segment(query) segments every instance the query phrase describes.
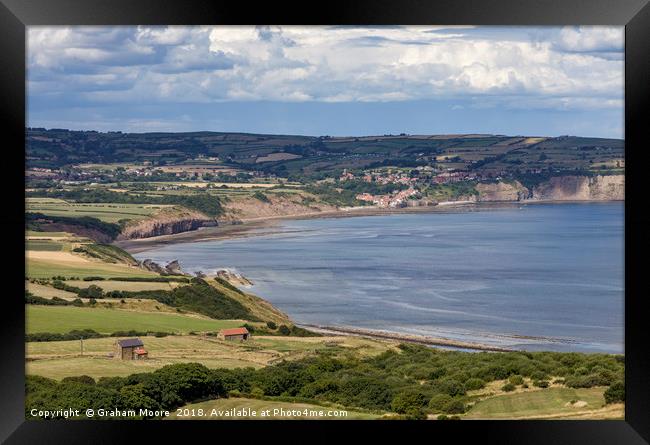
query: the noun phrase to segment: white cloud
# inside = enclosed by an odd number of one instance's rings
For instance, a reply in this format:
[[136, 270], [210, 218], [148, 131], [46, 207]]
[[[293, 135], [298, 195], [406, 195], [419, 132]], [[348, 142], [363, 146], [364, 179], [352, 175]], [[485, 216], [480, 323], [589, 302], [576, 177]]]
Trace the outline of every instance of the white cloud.
[[168, 102], [207, 102], [237, 100], [298, 101], [392, 101], [486, 97], [489, 103], [513, 106], [515, 96], [517, 106], [543, 107], [547, 106], [611, 108], [620, 106], [623, 95], [623, 28], [594, 27], [580, 28], [538, 28], [534, 33], [527, 28], [411, 27], [220, 27], [30, 27], [28, 31], [28, 64], [31, 93], [74, 96], [82, 100], [115, 103], [135, 100], [149, 103]]

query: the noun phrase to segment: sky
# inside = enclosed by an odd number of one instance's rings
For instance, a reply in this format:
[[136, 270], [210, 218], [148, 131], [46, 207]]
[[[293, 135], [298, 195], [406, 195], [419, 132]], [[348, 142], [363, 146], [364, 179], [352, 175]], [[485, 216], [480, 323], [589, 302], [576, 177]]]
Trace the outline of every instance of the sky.
[[76, 27], [29, 27], [27, 31], [27, 126], [35, 127], [134, 132], [171, 131], [211, 131], [343, 136], [353, 135], [482, 133], [539, 136], [567, 135], [624, 138], [624, 27], [418, 27], [384, 26], [380, 27], [304, 26]]

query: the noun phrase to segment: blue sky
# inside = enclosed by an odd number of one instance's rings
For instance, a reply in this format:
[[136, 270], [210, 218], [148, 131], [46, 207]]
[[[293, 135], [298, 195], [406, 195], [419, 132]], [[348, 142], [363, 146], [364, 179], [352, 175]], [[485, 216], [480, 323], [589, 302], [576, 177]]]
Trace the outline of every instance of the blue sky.
[[624, 42], [622, 27], [212, 27], [29, 27], [28, 32], [28, 125], [34, 127], [132, 131], [230, 131], [318, 135], [361, 135], [395, 133], [425, 134], [442, 133], [485, 133], [546, 136], [571, 135], [623, 138]]

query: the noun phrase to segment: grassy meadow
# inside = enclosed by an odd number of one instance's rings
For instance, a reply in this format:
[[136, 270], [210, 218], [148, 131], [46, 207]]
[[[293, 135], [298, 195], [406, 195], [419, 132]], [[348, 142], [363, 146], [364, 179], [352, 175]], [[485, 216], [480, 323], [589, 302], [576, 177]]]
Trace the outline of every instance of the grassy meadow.
[[116, 223], [121, 220], [126, 219], [134, 220], [143, 219], [153, 214], [162, 208], [168, 206], [160, 205], [138, 204], [108, 203], [83, 203], [69, 202], [61, 199], [45, 198], [27, 198], [26, 203], [26, 211], [40, 213], [51, 216], [80, 217], [88, 216], [96, 218], [109, 223]]
[[241, 326], [244, 322], [236, 320], [215, 320], [193, 315], [166, 313], [152, 313], [115, 309], [62, 306], [48, 306], [26, 305], [26, 323], [27, 333], [37, 333], [41, 332], [64, 333], [78, 329], [92, 329], [101, 333], [109, 333], [126, 330], [142, 330], [182, 333], [188, 333], [192, 331], [217, 331], [221, 329]]
[[84, 277], [101, 276], [105, 278], [120, 277], [155, 277], [157, 274], [136, 267], [128, 266], [124, 264], [115, 264], [98, 261], [93, 261], [80, 255], [76, 255], [62, 250], [58, 251], [36, 251], [30, 250], [26, 252], [26, 275], [31, 278], [50, 278], [54, 276], [75, 277], [83, 278]]
[[494, 396], [477, 402], [464, 417], [471, 419], [503, 419], [524, 418], [533, 419], [548, 416], [567, 417], [583, 414], [587, 411], [599, 410], [605, 407], [605, 401], [603, 397], [605, 387], [581, 388], [574, 388], [556, 387], [546, 389]]
[[[255, 420], [311, 420], [315, 419], [322, 420], [372, 420], [380, 418], [380, 414], [367, 413], [358, 411], [344, 410], [346, 415], [340, 414], [341, 408], [302, 403], [296, 403], [245, 398], [224, 398], [187, 405], [180, 409], [187, 409], [196, 413], [202, 408], [205, 416], [185, 417], [180, 416], [175, 412], [165, 419], [172, 420], [242, 420], [246, 419]], [[250, 412], [256, 412], [257, 416], [227, 416], [225, 411], [232, 410], [246, 410]], [[280, 410], [300, 410], [302, 415], [282, 415]], [[271, 417], [261, 416], [261, 411], [270, 410]], [[319, 415], [309, 415], [309, 411]], [[307, 410], [308, 415], [304, 416], [304, 410]], [[214, 411], [215, 416], [211, 415]]]

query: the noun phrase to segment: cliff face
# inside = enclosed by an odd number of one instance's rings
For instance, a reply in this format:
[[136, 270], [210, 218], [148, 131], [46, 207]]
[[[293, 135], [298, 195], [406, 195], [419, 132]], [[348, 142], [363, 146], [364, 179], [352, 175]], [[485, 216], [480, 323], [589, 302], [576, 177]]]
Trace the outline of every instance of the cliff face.
[[219, 219], [224, 221], [239, 220], [249, 220], [253, 219], [307, 214], [328, 211], [337, 211], [336, 207], [321, 203], [315, 203], [305, 204], [300, 196], [274, 196], [270, 194], [267, 197], [268, 201], [264, 202], [252, 197], [234, 199], [224, 204], [227, 213]]
[[547, 182], [541, 184], [533, 189], [532, 198], [534, 200], [571, 201], [595, 201], [624, 200], [625, 196], [625, 179], [624, 175], [612, 175], [610, 176], [596, 176], [592, 177], [578, 176], [571, 176], [553, 177]]
[[502, 201], [519, 201], [527, 198], [529, 194], [529, 190], [517, 181], [511, 183], [502, 182], [494, 183], [477, 184], [476, 189], [479, 193], [477, 201], [481, 202]]
[[207, 217], [201, 213], [187, 210], [180, 211], [175, 210], [172, 212], [162, 212], [150, 218], [128, 224], [117, 238], [119, 240], [139, 238], [145, 238], [164, 235], [168, 235], [195, 230], [201, 227], [215, 226], [217, 224], [215, 220]]
[[611, 175], [590, 177], [584, 176], [566, 176], [552, 177], [546, 182], [540, 184], [531, 191], [518, 182], [508, 183], [503, 182], [487, 184], [477, 184], [476, 189], [479, 193], [477, 202], [506, 201], [524, 201], [528, 200], [547, 201], [603, 201], [624, 200], [625, 182], [625, 175]]

